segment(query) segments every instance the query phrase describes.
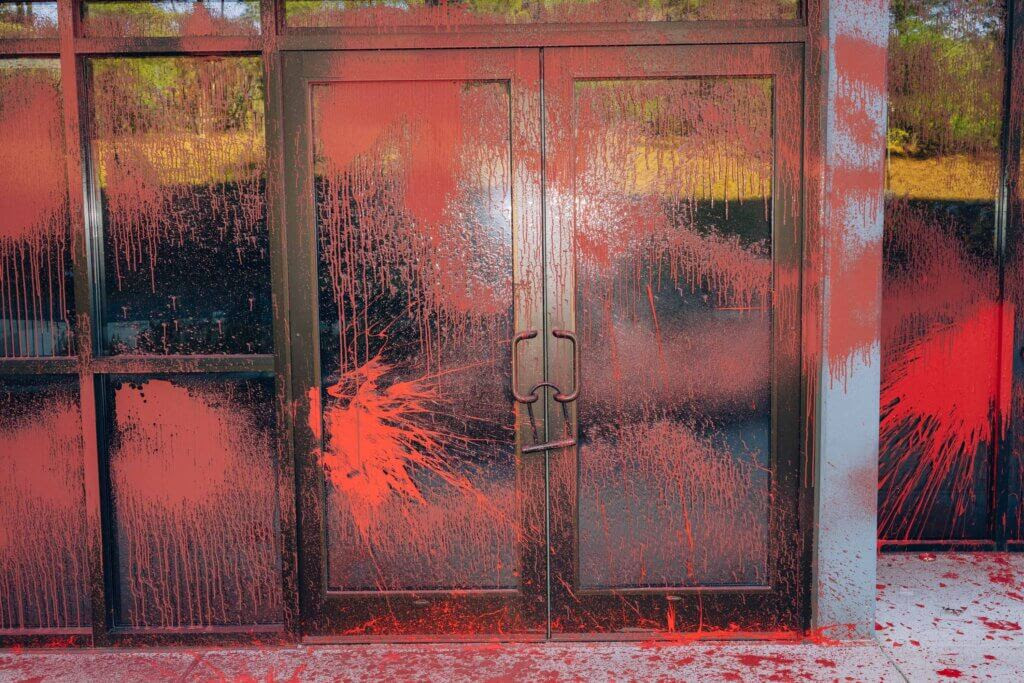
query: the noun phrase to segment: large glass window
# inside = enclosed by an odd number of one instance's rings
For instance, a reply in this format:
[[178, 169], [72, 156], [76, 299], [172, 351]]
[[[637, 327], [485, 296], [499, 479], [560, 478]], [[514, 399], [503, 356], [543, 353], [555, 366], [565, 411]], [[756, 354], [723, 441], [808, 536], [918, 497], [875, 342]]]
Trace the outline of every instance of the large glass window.
[[14, 357], [66, 355], [72, 352], [71, 325], [74, 315], [71, 245], [59, 62], [55, 59], [0, 59], [0, 357]]
[[82, 4], [82, 25], [84, 34], [90, 36], [132, 36], [155, 37], [216, 35], [247, 35], [259, 33], [260, 27], [260, 12], [258, 0], [90, 0]]
[[984, 538], [988, 536], [989, 473], [996, 415], [1007, 395], [1000, 391], [1001, 363], [999, 348], [1003, 313], [995, 235], [995, 210], [1000, 178], [1000, 138], [1003, 116], [1004, 34], [1005, 8], [1002, 0], [895, 0], [892, 5], [889, 69], [890, 106], [888, 140], [883, 309], [880, 483], [880, 534], [885, 539]]
[[327, 27], [336, 26], [382, 31], [395, 26], [482, 25], [486, 24], [683, 21], [710, 20], [765, 20], [794, 19], [799, 16], [800, 4], [798, 0], [672, 0], [665, 2], [654, 0], [556, 0], [548, 2], [533, 0], [458, 0], [451, 2], [434, 2], [428, 0], [286, 0], [287, 25], [297, 27]]
[[274, 426], [272, 381], [249, 376], [204, 375], [147, 377], [113, 376], [108, 382], [109, 455], [112, 505], [117, 539], [118, 624], [136, 628], [161, 628], [272, 623], [281, 621], [280, 549], [276, 510], [276, 474], [272, 446]]
[[82, 430], [77, 377], [43, 376], [0, 377], [0, 636], [6, 630], [29, 629], [62, 629], [85, 626], [90, 623], [89, 568], [86, 555], [82, 438]]
[[265, 161], [262, 68], [257, 58], [174, 57], [170, 58], [100, 59], [91, 62], [93, 118], [90, 146], [103, 216], [103, 344], [110, 353], [158, 354], [217, 353], [251, 354], [271, 351], [271, 318], [268, 237], [265, 218]]

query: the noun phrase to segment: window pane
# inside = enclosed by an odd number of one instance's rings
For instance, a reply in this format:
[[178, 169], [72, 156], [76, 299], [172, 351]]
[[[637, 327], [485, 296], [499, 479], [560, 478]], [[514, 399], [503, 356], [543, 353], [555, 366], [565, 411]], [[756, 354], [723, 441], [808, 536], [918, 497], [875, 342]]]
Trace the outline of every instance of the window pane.
[[71, 351], [70, 322], [74, 319], [70, 228], [64, 145], [59, 62], [55, 60], [16, 59], [0, 61], [0, 357], [68, 355]]
[[120, 588], [119, 623], [130, 627], [149, 628], [276, 623], [282, 619], [276, 472], [274, 453], [273, 381], [268, 379], [198, 375], [155, 378], [114, 377], [110, 380], [109, 461], [113, 512], [117, 543], [117, 574]]
[[1000, 0], [905, 0], [893, 4], [889, 52], [890, 101], [884, 257], [879, 524], [882, 539], [988, 538], [989, 469], [994, 411], [1008, 396], [1000, 394], [1000, 339], [1002, 320], [998, 262], [995, 251], [995, 204], [998, 187], [1004, 70], [1004, 3]]
[[580, 81], [575, 85], [574, 149], [587, 151], [576, 159], [576, 326], [587, 388], [579, 401], [579, 583], [585, 589], [754, 584], [767, 582], [771, 446], [773, 89], [771, 80], [751, 78], [692, 78], [688, 79]]
[[262, 70], [259, 58], [176, 58], [100, 59], [91, 62], [94, 118], [91, 146], [101, 196], [104, 230], [105, 293], [103, 335], [107, 350], [113, 353], [268, 353], [271, 324], [268, 245], [264, 200], [265, 163]]
[[15, 39], [46, 38], [58, 38], [58, 17], [57, 2], [0, 2], [0, 39], [8, 38]]
[[[1018, 137], [1010, 140], [1011, 148], [1008, 155], [1011, 162], [1016, 154], [1016, 168], [1010, 170], [1010, 219], [1005, 270], [1005, 292], [1008, 315], [1013, 315], [1012, 333], [1018, 350], [1024, 337], [1024, 68], [1014, 67], [1014, 77], [1011, 86], [1011, 130], [1016, 129]], [[1009, 492], [1006, 513], [1008, 538], [1024, 542], [1024, 429], [1016, 425], [1024, 425], [1024, 367], [1010, 367], [1015, 370], [1012, 382], [1010, 411], [1013, 428], [1009, 431], [1010, 448], [1000, 452], [1002, 475], [1006, 477]], [[1024, 5], [1018, 2], [1015, 17], [1014, 64], [1024, 66]]]
[[513, 410], [506, 388], [510, 385], [509, 341], [512, 335], [512, 265], [510, 107], [507, 83], [436, 81], [432, 82], [335, 83], [313, 87], [316, 210], [319, 245], [320, 324], [325, 469], [328, 476], [327, 527], [327, 582], [332, 590], [508, 588], [518, 586], [516, 544], [519, 525]]
[[343, 26], [386, 31], [388, 26], [449, 26], [485, 24], [680, 21], [711, 20], [754, 20], [793, 19], [799, 17], [799, 0], [671, 0], [665, 3], [654, 0], [498, 0], [454, 0], [450, 2], [435, 2], [424, 0], [286, 0], [286, 21], [290, 26], [303, 27]]
[[83, 30], [86, 36], [132, 36], [155, 37], [214, 35], [245, 35], [256, 34], [260, 31], [259, 0], [143, 0], [113, 1], [99, 0], [94, 2], [85, 2], [83, 6]]
[[86, 626], [90, 623], [89, 572], [85, 544], [85, 514], [82, 448], [77, 376], [65, 377], [0, 377], [0, 634], [2, 629], [33, 628], [55, 629]]

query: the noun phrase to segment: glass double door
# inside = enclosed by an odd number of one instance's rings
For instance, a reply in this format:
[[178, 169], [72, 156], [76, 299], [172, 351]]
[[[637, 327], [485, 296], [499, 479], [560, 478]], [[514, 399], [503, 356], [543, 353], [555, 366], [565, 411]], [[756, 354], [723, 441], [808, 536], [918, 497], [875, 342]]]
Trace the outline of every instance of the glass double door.
[[294, 53], [284, 56], [285, 161], [290, 364], [297, 480], [300, 609], [305, 635], [373, 638], [514, 636], [519, 638], [697, 631], [799, 629], [804, 609], [803, 532], [799, 518], [800, 396], [801, 52], [784, 46], [657, 47]]

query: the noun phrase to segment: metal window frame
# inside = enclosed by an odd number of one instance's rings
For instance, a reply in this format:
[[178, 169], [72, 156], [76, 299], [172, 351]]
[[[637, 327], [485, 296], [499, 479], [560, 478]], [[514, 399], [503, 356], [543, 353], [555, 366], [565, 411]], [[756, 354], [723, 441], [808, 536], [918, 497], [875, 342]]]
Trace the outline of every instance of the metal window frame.
[[[445, 31], [411, 27], [380, 32], [286, 27], [283, 0], [260, 0], [260, 35], [151, 38], [125, 37], [110, 38], [84, 37], [81, 25], [83, 0], [58, 0], [58, 39], [0, 39], [0, 58], [57, 57], [60, 63], [73, 253], [76, 316], [74, 356], [0, 359], [0, 374], [57, 374], [78, 376], [81, 403], [86, 511], [86, 544], [90, 568], [92, 627], [54, 633], [35, 630], [0, 631], [0, 645], [186, 645], [267, 642], [294, 643], [301, 639], [299, 604], [293, 409], [288, 273], [298, 255], [289, 252], [283, 214], [285, 188], [282, 61], [284, 53], [322, 50], [748, 44], [794, 44], [804, 47], [804, 213], [807, 224], [816, 221], [821, 184], [818, 156], [823, 146], [825, 59], [820, 37], [824, 24], [825, 0], [804, 0], [801, 19], [763, 22], [653, 22], [642, 24], [600, 24], [596, 23], [468, 27]], [[94, 322], [99, 311], [97, 258], [102, 244], [102, 224], [96, 187], [90, 179], [86, 129], [87, 59], [96, 56], [149, 56], [154, 55], [248, 55], [262, 58], [266, 85], [267, 218], [270, 241], [274, 354], [243, 356], [99, 356]], [[278, 626], [183, 628], [174, 632], [118, 628], [114, 622], [114, 543], [103, 438], [103, 378], [110, 374], [225, 373], [242, 371], [274, 375], [279, 434], [277, 444], [283, 602], [283, 622]], [[800, 494], [800, 523], [804, 546], [802, 590], [810, 596], [816, 450], [814, 380], [804, 376], [801, 409], [805, 417]], [[821, 316], [819, 295], [805, 296], [801, 310], [804, 318]], [[804, 601], [802, 622], [810, 624], [811, 600]], [[805, 264], [808, 251], [821, 247], [805, 243]]]

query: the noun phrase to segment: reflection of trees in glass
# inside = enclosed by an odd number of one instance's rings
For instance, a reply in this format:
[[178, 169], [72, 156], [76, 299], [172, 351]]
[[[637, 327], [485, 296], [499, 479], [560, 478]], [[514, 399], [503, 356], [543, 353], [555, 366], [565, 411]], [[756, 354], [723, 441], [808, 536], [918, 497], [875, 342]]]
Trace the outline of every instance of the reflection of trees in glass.
[[286, 0], [287, 23], [294, 26], [383, 26], [389, 24], [481, 24], [492, 23], [666, 21], [795, 18], [799, 16], [800, 0], [457, 0], [316, 0]]
[[268, 247], [264, 213], [264, 164], [262, 69], [258, 58], [173, 58], [99, 59], [91, 62], [92, 155], [102, 199], [106, 285], [105, 337], [109, 348], [171, 353], [210, 352], [258, 352], [269, 347], [269, 298]]
[[56, 38], [58, 33], [57, 20], [57, 2], [0, 2], [0, 38]]
[[186, 0], [112, 1], [85, 2], [83, 27], [88, 36], [135, 36], [162, 37], [184, 35], [241, 35], [257, 33], [259, 29], [259, 5], [257, 0]]
[[889, 64], [890, 117], [889, 146], [892, 152], [917, 156], [932, 156], [939, 153], [965, 153], [994, 152], [998, 146], [1002, 91], [1003, 6], [1001, 0], [893, 0]]

